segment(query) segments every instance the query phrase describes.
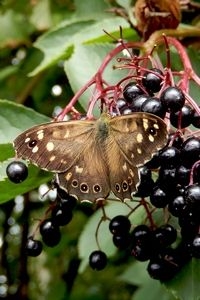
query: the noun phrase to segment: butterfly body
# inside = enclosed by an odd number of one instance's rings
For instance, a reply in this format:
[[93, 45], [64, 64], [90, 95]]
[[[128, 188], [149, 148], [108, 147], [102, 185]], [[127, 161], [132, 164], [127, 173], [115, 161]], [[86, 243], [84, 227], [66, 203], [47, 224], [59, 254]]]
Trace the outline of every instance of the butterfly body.
[[104, 112], [97, 121], [91, 120], [81, 120], [65, 122], [55, 122], [38, 125], [29, 129], [21, 134], [15, 139], [14, 144], [16, 155], [20, 158], [27, 159], [41, 168], [56, 173], [58, 184], [70, 194], [75, 196], [80, 201], [86, 201], [93, 202], [104, 199], [108, 196], [111, 191], [115, 194], [115, 196], [123, 201], [132, 198], [132, 194], [136, 191], [140, 180], [138, 171], [138, 167], [142, 165], [152, 157], [158, 150], [164, 146], [167, 140], [167, 132], [165, 123], [160, 118], [150, 114], [144, 113], [136, 113], [124, 116], [112, 117]]

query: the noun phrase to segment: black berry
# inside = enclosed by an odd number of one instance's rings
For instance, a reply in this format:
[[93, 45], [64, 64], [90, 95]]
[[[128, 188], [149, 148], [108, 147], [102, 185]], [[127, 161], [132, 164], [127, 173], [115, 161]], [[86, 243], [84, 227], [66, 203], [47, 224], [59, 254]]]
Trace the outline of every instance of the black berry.
[[91, 268], [98, 271], [104, 269], [106, 267], [107, 263], [107, 258], [106, 254], [103, 251], [97, 250], [95, 251], [94, 251], [90, 254], [89, 259], [89, 264]]
[[183, 128], [187, 127], [192, 124], [191, 123], [193, 119], [194, 110], [188, 105], [184, 105], [181, 109], [180, 111], [176, 112], [172, 112], [170, 115], [170, 121], [171, 125], [172, 125], [177, 128]]
[[26, 247], [25, 247], [27, 255], [30, 256], [35, 257], [40, 255], [42, 251], [42, 245], [41, 241], [33, 239], [32, 237], [31, 237], [27, 239]]
[[24, 181], [27, 178], [28, 174], [28, 169], [26, 165], [23, 162], [19, 161], [13, 161], [7, 166], [6, 171], [8, 177], [10, 181], [14, 182], [15, 183], [20, 183]]
[[135, 98], [140, 95], [144, 94], [143, 90], [136, 84], [134, 83], [130, 83], [128, 84], [124, 87], [123, 94], [124, 98], [128, 103], [132, 103]]
[[56, 246], [60, 241], [61, 239], [61, 234], [58, 225], [55, 224], [51, 218], [44, 220], [40, 225], [40, 231], [42, 238], [43, 241], [47, 246], [52, 247]]
[[109, 229], [112, 234], [117, 235], [129, 232], [131, 225], [130, 221], [127, 216], [121, 215], [117, 215], [110, 221], [109, 225]]
[[176, 112], [180, 110], [183, 106], [185, 102], [185, 97], [182, 91], [182, 90], [177, 87], [170, 86], [163, 91], [160, 97], [161, 102], [166, 110], [170, 112]]
[[[153, 68], [149, 71], [145, 72], [142, 79], [142, 83], [145, 88], [150, 94], [155, 93], [159, 91], [160, 91], [161, 87], [162, 78], [163, 74], [161, 70], [156, 68]], [[159, 76], [154, 73], [156, 73], [162, 76]], [[152, 71], [154, 72], [151, 72]]]
[[59, 226], [63, 226], [68, 224], [72, 219], [73, 217], [72, 210], [66, 209], [62, 205], [58, 205], [53, 208], [51, 217], [52, 217], [53, 222]]
[[151, 113], [156, 115], [164, 119], [166, 112], [161, 102], [158, 98], [152, 97], [153, 98], [149, 98], [145, 101], [144, 102], [141, 107], [141, 111], [144, 112]]
[[183, 144], [182, 143], [181, 152], [182, 164], [186, 166], [192, 166], [194, 162], [195, 162], [200, 159], [200, 140], [196, 137], [191, 137], [186, 140], [185, 140]]

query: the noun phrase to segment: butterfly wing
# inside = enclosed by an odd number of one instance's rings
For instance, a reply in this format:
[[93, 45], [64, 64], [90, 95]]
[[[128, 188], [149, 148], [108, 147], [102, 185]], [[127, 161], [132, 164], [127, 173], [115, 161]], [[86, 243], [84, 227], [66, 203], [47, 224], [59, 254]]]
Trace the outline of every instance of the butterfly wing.
[[77, 160], [87, 144], [88, 141], [93, 133], [94, 127], [94, 121], [70, 121], [68, 122], [57, 122], [47, 123], [37, 126], [32, 127], [18, 136], [14, 141], [14, 146], [17, 157], [27, 159], [32, 163], [38, 166], [43, 169], [50, 171], [57, 172], [63, 172], [69, 168]]
[[[167, 132], [166, 125], [162, 119], [154, 115], [146, 113], [135, 113], [129, 115], [117, 117], [110, 120], [110, 134], [107, 146], [107, 151], [108, 163], [110, 174], [111, 189], [116, 196], [123, 200], [127, 198], [132, 199], [131, 194], [137, 190], [137, 185], [139, 182], [138, 167], [142, 165], [146, 162], [151, 159], [154, 154], [166, 144], [167, 140]], [[112, 153], [115, 153], [115, 159], [112, 154]]]

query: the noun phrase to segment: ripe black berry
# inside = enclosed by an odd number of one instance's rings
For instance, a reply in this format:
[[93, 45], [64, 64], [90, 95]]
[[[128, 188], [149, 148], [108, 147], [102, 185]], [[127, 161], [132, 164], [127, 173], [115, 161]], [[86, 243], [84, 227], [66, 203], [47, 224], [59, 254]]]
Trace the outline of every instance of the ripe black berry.
[[149, 98], [145, 101], [144, 102], [141, 107], [141, 111], [144, 112], [151, 113], [156, 115], [164, 119], [166, 112], [161, 102], [158, 98], [152, 97], [153, 98]]
[[182, 91], [182, 90], [177, 87], [170, 86], [163, 91], [160, 97], [161, 102], [166, 110], [170, 112], [176, 112], [180, 110], [183, 106], [185, 102], [185, 97]]
[[172, 167], [178, 165], [180, 161], [180, 151], [175, 147], [171, 146], [163, 148], [159, 153], [160, 161], [161, 166], [164, 167]]
[[95, 251], [94, 251], [90, 254], [89, 259], [89, 264], [91, 268], [98, 271], [104, 269], [106, 267], [107, 263], [107, 258], [106, 254], [103, 251], [97, 250]]
[[131, 231], [131, 235], [133, 238], [134, 242], [140, 243], [144, 241], [149, 241], [149, 239], [151, 232], [150, 228], [146, 225], [142, 224], [137, 226], [136, 226], [132, 232]]
[[137, 188], [137, 192], [133, 195], [136, 197], [146, 197], [150, 195], [152, 191], [154, 186], [154, 182], [151, 176], [151, 170], [145, 166], [144, 166], [139, 168], [140, 178], [140, 183]]
[[136, 244], [132, 247], [131, 251], [131, 255], [135, 257], [136, 260], [141, 261], [145, 261], [149, 260], [151, 256], [151, 252], [148, 246], [149, 245], [140, 245]]
[[128, 84], [124, 87], [123, 94], [124, 98], [128, 103], [132, 103], [135, 98], [140, 95], [144, 94], [143, 90], [136, 84], [134, 83], [130, 83]]
[[154, 279], [163, 281], [167, 281], [173, 278], [175, 275], [179, 270], [180, 269], [178, 264], [177, 263], [170, 260], [168, 260], [164, 258], [156, 257], [158, 258], [153, 258], [149, 263], [147, 267], [147, 270], [151, 278], [152, 277]]
[[60, 241], [61, 239], [61, 234], [58, 225], [55, 224], [51, 218], [44, 220], [40, 225], [40, 231], [42, 238], [43, 241], [47, 246], [52, 247], [56, 246]]
[[193, 171], [193, 182], [196, 183], [200, 183], [200, 163], [196, 163]]
[[53, 208], [51, 217], [52, 217], [53, 222], [59, 226], [63, 226], [68, 224], [72, 219], [73, 216], [72, 211], [73, 210], [65, 209], [62, 205], [58, 205]]
[[170, 245], [174, 242], [176, 241], [177, 235], [176, 229], [171, 225], [170, 224], [166, 224], [159, 227], [155, 230], [153, 232], [153, 237], [155, 242], [155, 246], [156, 250], [163, 248], [164, 248]]
[[200, 140], [196, 137], [191, 137], [186, 140], [185, 141], [182, 145], [181, 150], [181, 156], [183, 165], [188, 166], [192, 166], [194, 162], [195, 162], [200, 159]]
[[171, 125], [172, 125], [177, 128], [184, 128], [190, 126], [193, 119], [194, 110], [188, 105], [184, 105], [181, 109], [180, 111], [176, 112], [172, 112], [170, 115], [170, 121]]
[[147, 267], [147, 271], [151, 278], [158, 280], [165, 280], [167, 275], [167, 270], [164, 261], [158, 258], [156, 258], [152, 260], [151, 259]]
[[183, 186], [187, 186], [189, 183], [190, 179], [190, 175], [191, 169], [183, 165], [181, 165], [177, 167], [176, 172], [176, 177], [177, 183]]
[[65, 210], [73, 210], [75, 207], [77, 203], [77, 202], [76, 198], [72, 196], [67, 193], [61, 188], [57, 188], [57, 192], [60, 203]]
[[137, 260], [141, 261], [145, 261], [149, 259], [151, 257], [152, 253], [152, 241], [153, 243], [152, 236], [152, 232], [148, 226], [144, 225], [140, 225], [136, 226], [131, 234], [132, 241], [131, 239], [132, 244], [131, 253]]
[[137, 112], [141, 111], [142, 104], [148, 99], [151, 97], [145, 94], [142, 95], [140, 95], [136, 97], [130, 105], [129, 107], [131, 108], [132, 112]]
[[196, 128], [200, 128], [200, 114], [199, 113], [195, 111], [192, 119], [192, 125], [196, 127]]
[[128, 233], [131, 227], [131, 225], [130, 221], [127, 216], [121, 215], [117, 215], [110, 221], [109, 225], [109, 229], [111, 233], [115, 235], [119, 235], [124, 233]]
[[176, 133], [170, 133], [168, 137], [168, 141], [167, 145], [171, 144], [170, 145], [172, 146], [178, 148], [176, 149], [180, 149], [182, 145], [183, 141], [183, 139], [180, 134], [179, 135], [176, 131]]
[[125, 99], [121, 98], [119, 98], [118, 100], [117, 98], [116, 104], [116, 108], [118, 108], [121, 113], [121, 110], [123, 110], [128, 107], [126, 102]]
[[27, 240], [26, 247], [25, 247], [27, 255], [30, 256], [34, 257], [39, 256], [42, 251], [42, 247], [43, 249], [41, 241], [33, 239], [34, 238], [30, 237]]
[[185, 203], [185, 199], [183, 195], [177, 195], [173, 200], [169, 202], [168, 208], [170, 213], [174, 216], [179, 217], [181, 215], [186, 204]]
[[14, 161], [9, 164], [8, 165], [6, 169], [6, 173], [10, 181], [14, 182], [15, 183], [20, 183], [24, 181], [27, 178], [28, 174], [28, 169], [26, 165], [23, 162], [19, 161]]
[[198, 184], [192, 184], [194, 185], [189, 185], [185, 190], [185, 195], [184, 193], [186, 204], [188, 204], [192, 206], [194, 208], [200, 209], [200, 185]]
[[[194, 207], [190, 204], [186, 204], [183, 208], [178, 220], [180, 226], [183, 231], [186, 229], [187, 233], [188, 236], [192, 237], [191, 231], [192, 232], [193, 232], [193, 228], [195, 233], [196, 233], [197, 227], [199, 224], [199, 210]], [[185, 231], [184, 233], [186, 233]]]
[[151, 193], [150, 198], [150, 200], [151, 204], [158, 208], [163, 208], [168, 204], [170, 200], [167, 194], [161, 187], [157, 186], [153, 189], [152, 195]]
[[149, 70], [154, 72], [145, 72], [142, 79], [142, 83], [145, 88], [150, 94], [155, 93], [159, 91], [160, 91], [161, 87], [162, 77], [160, 76], [158, 76], [154, 73], [160, 74], [158, 75], [163, 75], [162, 71], [161, 70], [156, 68], [153, 68]]
[[125, 234], [113, 235], [113, 243], [117, 248], [122, 249], [120, 250], [126, 249], [130, 246], [131, 238], [129, 233], [123, 233]]
[[199, 259], [200, 257], [200, 234], [197, 234], [194, 238], [192, 242], [191, 250], [192, 256]]
[[159, 170], [159, 180], [160, 186], [161, 186], [165, 189], [169, 189], [169, 187], [172, 191], [172, 188], [175, 188], [177, 182], [176, 181], [176, 168], [165, 167], [161, 167]]

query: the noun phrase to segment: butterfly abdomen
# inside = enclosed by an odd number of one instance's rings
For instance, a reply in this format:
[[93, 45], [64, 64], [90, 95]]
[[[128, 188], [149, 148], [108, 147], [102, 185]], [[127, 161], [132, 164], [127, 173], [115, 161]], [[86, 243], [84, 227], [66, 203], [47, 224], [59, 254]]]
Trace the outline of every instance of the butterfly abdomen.
[[105, 114], [101, 114], [103, 115], [97, 120], [96, 125], [96, 137], [98, 142], [99, 140], [99, 143], [103, 143], [108, 138], [109, 134], [109, 122], [110, 118], [109, 115]]

